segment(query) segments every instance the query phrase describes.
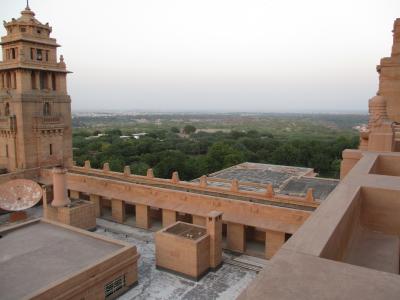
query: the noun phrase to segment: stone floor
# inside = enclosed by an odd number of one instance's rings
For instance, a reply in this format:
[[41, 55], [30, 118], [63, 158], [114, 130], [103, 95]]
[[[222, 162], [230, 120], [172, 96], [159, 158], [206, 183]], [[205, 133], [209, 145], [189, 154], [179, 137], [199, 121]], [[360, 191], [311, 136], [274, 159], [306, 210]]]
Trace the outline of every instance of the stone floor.
[[[96, 233], [132, 243], [136, 246], [141, 256], [139, 260], [139, 284], [124, 294], [119, 299], [123, 300], [138, 299], [202, 299], [206, 300], [213, 299], [235, 299], [257, 274], [256, 270], [251, 270], [246, 268], [226, 263], [216, 272], [210, 272], [198, 282], [193, 281], [162, 271], [156, 270], [155, 265], [155, 249], [153, 237], [155, 233], [107, 221], [102, 219], [98, 219], [98, 227]], [[251, 260], [254, 258], [247, 258]]]

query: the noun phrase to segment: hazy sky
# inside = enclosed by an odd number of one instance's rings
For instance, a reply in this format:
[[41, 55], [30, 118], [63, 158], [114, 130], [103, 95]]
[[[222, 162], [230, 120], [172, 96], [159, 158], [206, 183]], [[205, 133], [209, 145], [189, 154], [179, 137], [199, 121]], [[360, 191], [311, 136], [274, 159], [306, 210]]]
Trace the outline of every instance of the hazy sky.
[[[30, 5], [39, 21], [53, 25], [53, 36], [62, 46], [58, 53], [64, 55], [68, 69], [75, 72], [69, 76], [68, 85], [73, 110], [100, 109], [153, 110], [252, 111], [279, 112], [290, 111], [366, 111], [368, 99], [377, 92], [378, 78], [375, 68], [381, 57], [390, 55], [392, 40], [391, 30], [396, 17], [400, 17], [400, 0], [394, 0], [285, 0], [63, 0], [31, 0]], [[25, 4], [24, 0], [0, 0], [0, 18], [8, 21], [13, 17], [18, 17]], [[2, 27], [0, 33], [4, 35], [6, 30]]]

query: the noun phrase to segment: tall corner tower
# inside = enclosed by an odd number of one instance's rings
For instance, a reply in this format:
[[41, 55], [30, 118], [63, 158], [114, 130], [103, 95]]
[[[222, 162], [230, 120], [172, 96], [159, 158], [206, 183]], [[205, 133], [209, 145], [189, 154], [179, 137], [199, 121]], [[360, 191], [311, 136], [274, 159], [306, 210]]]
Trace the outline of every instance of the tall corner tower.
[[7, 33], [1, 40], [3, 59], [0, 63], [0, 168], [5, 168], [11, 172], [17, 170], [58, 165], [68, 167], [72, 165], [72, 136], [71, 113], [71, 100], [67, 92], [66, 76], [68, 72], [62, 56], [57, 61], [57, 50], [59, 46], [54, 39], [49, 36], [52, 30], [48, 23], [42, 24], [36, 19], [33, 11], [27, 6], [21, 13], [21, 17], [4, 23]]

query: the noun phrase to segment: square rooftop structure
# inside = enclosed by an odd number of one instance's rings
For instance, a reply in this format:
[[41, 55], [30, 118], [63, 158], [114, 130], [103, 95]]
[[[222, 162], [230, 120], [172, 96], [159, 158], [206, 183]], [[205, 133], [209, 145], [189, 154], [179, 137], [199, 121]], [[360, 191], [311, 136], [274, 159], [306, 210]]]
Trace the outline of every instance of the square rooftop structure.
[[104, 299], [108, 296], [115, 296], [125, 291], [137, 281], [137, 260], [139, 256], [134, 246], [118, 241], [111, 240], [86, 231], [58, 223], [39, 219], [4, 229], [0, 231], [0, 281], [1, 299], [52, 299], [56, 296], [60, 299], [84, 298], [97, 299]]
[[178, 274], [189, 279], [198, 280], [206, 274], [210, 268], [210, 236], [207, 232], [206, 228], [200, 226], [182, 222], [177, 222], [159, 231], [155, 234], [156, 254], [156, 265], [158, 269], [165, 270]]
[[[325, 199], [333, 190], [338, 184], [340, 180], [314, 177], [317, 175], [312, 168], [276, 165], [269, 164], [253, 163], [246, 162], [208, 175], [207, 181], [209, 185], [230, 188], [232, 179], [237, 179], [240, 183], [240, 190], [260, 192], [264, 192], [266, 184], [272, 184], [274, 189], [275, 193], [287, 195], [304, 197], [309, 188], [314, 188], [313, 192], [315, 199], [320, 201]], [[199, 179], [194, 180], [198, 181]]]

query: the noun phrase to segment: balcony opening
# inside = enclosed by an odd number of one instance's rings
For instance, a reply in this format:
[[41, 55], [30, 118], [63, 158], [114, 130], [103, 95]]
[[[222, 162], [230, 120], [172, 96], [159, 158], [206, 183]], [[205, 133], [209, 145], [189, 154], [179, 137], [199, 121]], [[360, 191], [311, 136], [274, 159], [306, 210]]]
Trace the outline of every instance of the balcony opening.
[[34, 60], [34, 48], [30, 48], [30, 59], [33, 60]]
[[51, 157], [53, 154], [53, 148], [52, 144], [49, 144], [49, 153]]
[[13, 84], [12, 88], [15, 89], [17, 88], [17, 79], [16, 72], [13, 72]]
[[11, 88], [11, 74], [12, 73], [8, 72], [6, 74], [6, 86], [7, 88]]
[[10, 107], [9, 103], [6, 103], [5, 108], [5, 116], [9, 116], [10, 114]]
[[40, 49], [36, 49], [36, 58], [38, 61], [42, 61], [43, 57], [42, 59], [42, 50]]
[[48, 89], [48, 86], [47, 73], [43, 71], [40, 71], [40, 88], [41, 90]]
[[49, 51], [45, 51], [45, 58], [46, 62], [49, 61]]
[[47, 116], [51, 115], [51, 111], [50, 104], [49, 102], [45, 102], [43, 105], [43, 115], [46, 116]]
[[16, 49], [15, 48], [11, 48], [11, 57], [12, 59], [16, 59]]
[[52, 79], [52, 90], [55, 91], [57, 87], [56, 82], [56, 77], [55, 73], [52, 73], [51, 77]]
[[36, 82], [36, 73], [37, 72], [33, 71], [31, 73], [31, 85], [32, 89], [37, 89]]

